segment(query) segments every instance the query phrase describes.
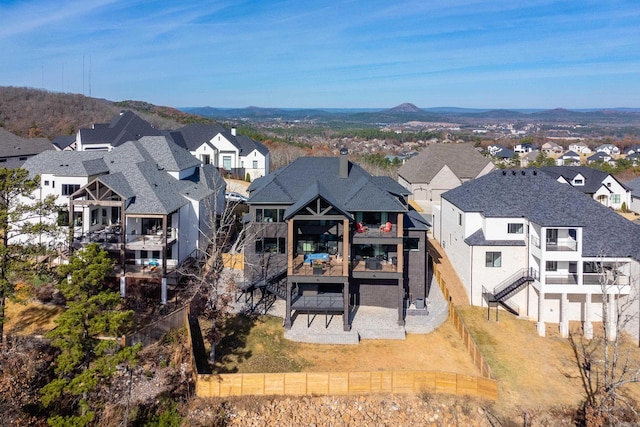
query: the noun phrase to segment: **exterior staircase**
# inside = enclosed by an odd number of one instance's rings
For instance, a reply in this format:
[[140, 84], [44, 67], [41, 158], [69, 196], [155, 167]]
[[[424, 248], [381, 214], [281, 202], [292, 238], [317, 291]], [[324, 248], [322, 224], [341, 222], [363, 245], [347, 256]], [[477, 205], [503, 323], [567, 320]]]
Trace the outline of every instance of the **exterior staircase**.
[[519, 270], [500, 284], [494, 288], [493, 292], [489, 292], [483, 286], [483, 296], [486, 302], [491, 305], [500, 305], [508, 311], [515, 315], [519, 315], [519, 307], [514, 303], [507, 300], [512, 296], [528, 284], [537, 279], [537, 272], [531, 268], [529, 269], [523, 269]]

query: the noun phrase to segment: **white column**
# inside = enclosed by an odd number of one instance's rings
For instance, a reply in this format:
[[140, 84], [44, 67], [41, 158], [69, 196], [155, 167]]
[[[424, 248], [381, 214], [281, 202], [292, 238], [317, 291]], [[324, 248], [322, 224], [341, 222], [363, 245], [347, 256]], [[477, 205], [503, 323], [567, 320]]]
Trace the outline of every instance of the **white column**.
[[589, 339], [593, 339], [593, 326], [591, 317], [592, 309], [592, 294], [586, 294], [585, 297], [584, 315], [583, 332], [585, 338]]
[[126, 278], [123, 274], [120, 278], [120, 296], [123, 298], [127, 297], [126, 296]]
[[166, 303], [167, 305], [167, 281], [166, 277], [163, 277], [162, 279], [161, 292], [161, 304], [165, 305]]
[[562, 293], [560, 301], [560, 320], [559, 324], [560, 332], [561, 337], [566, 338], [569, 334], [569, 330], [568, 309], [569, 303], [568, 298], [566, 293]]
[[617, 300], [614, 294], [607, 294], [606, 299], [607, 297], [608, 303], [608, 319], [606, 319], [606, 326], [604, 326], [608, 328], [608, 335], [610, 340], [615, 339], [617, 334], [616, 329], [617, 314], [616, 305]]
[[545, 297], [545, 294], [541, 291], [539, 295], [538, 308], [538, 314], [537, 331], [539, 336], [544, 337], [546, 334], [544, 319]]

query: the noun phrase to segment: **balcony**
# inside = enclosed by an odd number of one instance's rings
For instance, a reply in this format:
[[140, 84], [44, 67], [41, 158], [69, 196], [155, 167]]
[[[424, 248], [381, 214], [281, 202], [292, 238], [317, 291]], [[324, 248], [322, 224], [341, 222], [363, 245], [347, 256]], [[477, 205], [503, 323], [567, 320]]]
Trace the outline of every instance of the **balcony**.
[[[119, 226], [108, 226], [102, 229], [74, 234], [73, 246], [78, 249], [90, 243], [97, 243], [108, 250], [119, 250], [122, 242], [122, 234]], [[164, 235], [161, 231], [150, 234], [137, 234], [133, 233], [125, 235], [125, 241], [127, 249], [132, 250], [160, 250], [164, 243]], [[177, 233], [175, 229], [170, 229], [167, 238], [167, 246], [172, 245], [176, 240]]]
[[384, 227], [384, 225], [376, 224], [362, 224], [362, 227], [357, 227], [354, 231], [354, 238], [364, 237], [369, 238], [393, 238], [398, 237], [397, 232], [398, 229], [396, 224], [392, 224], [390, 229]]
[[[629, 285], [629, 276], [618, 274], [614, 281], [614, 276], [608, 277], [603, 273], [584, 273], [582, 276], [582, 281], [583, 285], [596, 285], [605, 284], [608, 286], [614, 286], [616, 285], [625, 286]], [[578, 285], [578, 274], [545, 274], [545, 283], [548, 285]], [[601, 282], [601, 280], [606, 280], [606, 282]]]
[[577, 241], [573, 239], [559, 239], [555, 241], [547, 241], [546, 246], [546, 251], [554, 252], [573, 252], [577, 251]]
[[294, 258], [293, 265], [294, 265], [293, 274], [297, 276], [343, 276], [343, 259], [336, 256], [330, 255], [328, 257], [328, 261], [313, 260], [312, 262], [304, 262], [304, 255], [299, 255]]

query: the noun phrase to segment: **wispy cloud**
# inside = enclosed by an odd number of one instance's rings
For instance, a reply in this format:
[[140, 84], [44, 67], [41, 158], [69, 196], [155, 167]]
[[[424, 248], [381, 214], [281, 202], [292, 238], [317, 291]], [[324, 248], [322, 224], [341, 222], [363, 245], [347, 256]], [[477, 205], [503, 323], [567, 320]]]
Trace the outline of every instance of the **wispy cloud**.
[[[575, 75], [575, 88], [582, 98], [597, 86], [610, 85], [612, 76], [633, 85], [634, 74], [639, 82], [620, 95], [612, 91], [607, 95], [613, 99], [639, 89], [640, 35], [640, 4], [633, 0], [620, 0], [615, 2], [536, 0], [526, 2], [473, 0], [449, 1], [406, 0], [391, 3], [385, 0], [302, 2], [294, 0], [238, 0], [175, 2], [167, 0], [112, 0], [74, 1], [33, 0], [0, 4], [0, 81], [7, 84], [71, 90], [85, 85], [83, 57], [91, 57], [94, 86], [99, 95], [110, 99], [135, 98], [172, 105], [213, 105], [240, 106], [244, 103], [294, 106], [297, 101], [306, 105], [347, 106], [387, 105], [399, 98], [409, 98], [425, 92], [423, 106], [427, 106], [438, 86], [446, 87], [452, 100], [462, 98], [465, 90], [480, 103], [499, 92], [499, 99], [509, 99], [509, 93], [516, 93], [521, 107], [541, 97], [530, 82], [544, 82], [545, 91], [558, 90], [557, 83]], [[493, 83], [507, 80], [504, 89]], [[59, 69], [56, 78], [48, 77]]]

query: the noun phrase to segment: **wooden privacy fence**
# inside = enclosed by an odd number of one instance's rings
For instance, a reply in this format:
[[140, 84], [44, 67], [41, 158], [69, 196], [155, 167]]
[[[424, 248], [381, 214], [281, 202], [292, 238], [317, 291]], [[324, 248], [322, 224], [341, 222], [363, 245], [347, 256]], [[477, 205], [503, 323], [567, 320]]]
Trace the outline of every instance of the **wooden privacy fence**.
[[449, 310], [449, 318], [451, 319], [475, 365], [480, 370], [482, 377], [493, 379], [494, 377], [491, 369], [487, 362], [484, 359], [479, 347], [471, 335], [468, 329], [458, 311], [451, 302], [449, 290], [447, 288], [445, 280], [440, 271], [437, 264], [433, 263], [433, 269], [436, 280], [445, 298], [448, 302]]
[[354, 395], [374, 393], [414, 393], [427, 392], [474, 396], [495, 400], [498, 396], [498, 386], [496, 381], [492, 379], [444, 372], [416, 371], [376, 371], [374, 372], [270, 373], [240, 374], [198, 374], [196, 381], [196, 396], [201, 397], [218, 397], [256, 395]]

